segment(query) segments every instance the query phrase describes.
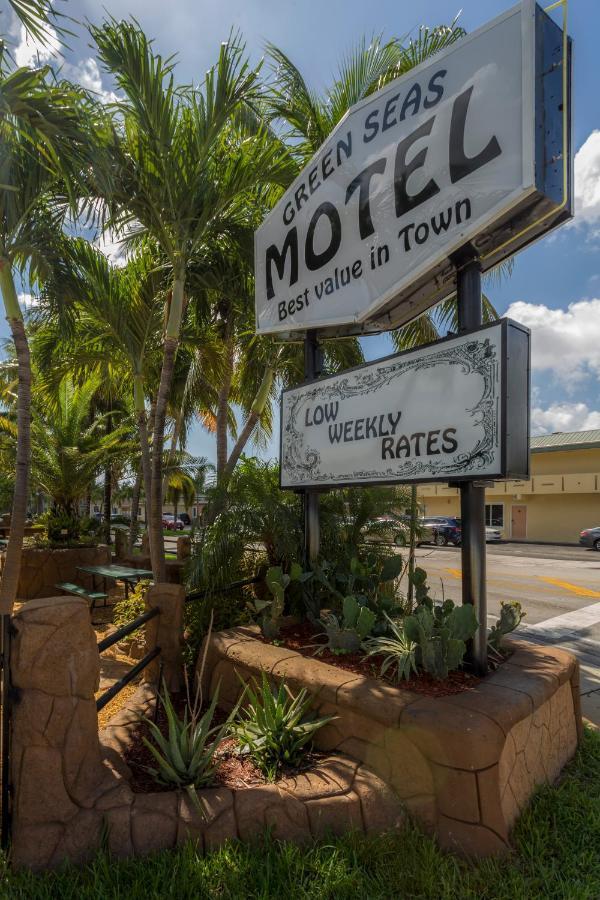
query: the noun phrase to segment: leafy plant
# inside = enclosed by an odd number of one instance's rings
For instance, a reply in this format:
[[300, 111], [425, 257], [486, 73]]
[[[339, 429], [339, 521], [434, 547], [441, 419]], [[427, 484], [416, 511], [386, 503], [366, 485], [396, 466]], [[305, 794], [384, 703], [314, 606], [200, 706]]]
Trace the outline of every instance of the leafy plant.
[[274, 780], [283, 765], [297, 766], [317, 730], [331, 720], [332, 716], [317, 718], [310, 715], [311, 698], [304, 688], [295, 697], [285, 683], [281, 682], [277, 689], [273, 689], [264, 672], [260, 685], [255, 680], [254, 687], [248, 684], [246, 691], [249, 702], [245, 709], [240, 712], [232, 730], [240, 742], [240, 752], [249, 754], [268, 780]]
[[478, 625], [476, 616], [472, 606], [468, 605], [457, 606], [450, 600], [446, 600], [443, 604], [430, 606], [427, 602], [420, 604], [412, 615], [405, 617], [404, 628], [407, 638], [417, 644], [416, 660], [423, 669], [438, 679], [446, 678], [449, 672], [458, 668], [462, 663], [466, 650], [466, 641], [473, 637]]
[[[150, 579], [143, 579], [138, 582], [133, 590], [129, 592], [128, 596], [121, 599], [114, 605], [113, 618], [114, 624], [118, 627], [124, 626], [140, 615], [145, 611], [145, 595], [151, 583]], [[134, 632], [121, 640], [124, 642], [129, 643], [139, 639], [139, 632]]]
[[396, 679], [398, 683], [403, 679], [408, 680], [412, 672], [417, 672], [416, 657], [417, 644], [408, 638], [404, 629], [403, 622], [394, 621], [386, 616], [390, 635], [371, 637], [362, 644], [368, 656], [380, 655], [384, 656], [380, 669], [380, 673], [383, 677], [390, 668], [396, 668]]
[[521, 604], [517, 601], [501, 602], [501, 606], [500, 616], [495, 624], [490, 630], [488, 636], [488, 645], [493, 652], [500, 653], [503, 647], [503, 640], [505, 636], [515, 630], [526, 615], [522, 610]]
[[237, 706], [225, 722], [216, 726], [212, 724], [218, 700], [218, 688], [209, 706], [202, 715], [199, 710], [199, 704], [186, 705], [183, 717], [177, 715], [165, 683], [163, 683], [163, 694], [160, 698], [167, 717], [168, 737], [163, 736], [158, 725], [149, 719], [145, 719], [151, 734], [152, 742], [144, 737], [143, 740], [157, 764], [157, 768], [148, 767], [148, 770], [159, 783], [185, 789], [190, 795], [194, 803], [198, 803], [195, 788], [208, 784], [212, 781], [215, 770], [214, 758], [219, 745], [230, 729], [232, 718], [237, 710]]
[[359, 652], [363, 642], [372, 631], [377, 619], [375, 613], [365, 605], [361, 605], [356, 597], [349, 595], [343, 599], [343, 608], [341, 618], [333, 613], [326, 613], [319, 621], [323, 626], [328, 640], [326, 645], [317, 645], [316, 654], [320, 654], [326, 649], [338, 654]]

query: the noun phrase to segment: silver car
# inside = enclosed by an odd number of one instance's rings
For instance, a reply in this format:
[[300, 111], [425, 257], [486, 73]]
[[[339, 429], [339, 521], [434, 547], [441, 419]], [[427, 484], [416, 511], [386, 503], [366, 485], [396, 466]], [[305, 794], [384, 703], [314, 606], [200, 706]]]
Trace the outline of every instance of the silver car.
[[580, 545], [600, 551], [600, 526], [597, 526], [581, 531], [579, 541]]

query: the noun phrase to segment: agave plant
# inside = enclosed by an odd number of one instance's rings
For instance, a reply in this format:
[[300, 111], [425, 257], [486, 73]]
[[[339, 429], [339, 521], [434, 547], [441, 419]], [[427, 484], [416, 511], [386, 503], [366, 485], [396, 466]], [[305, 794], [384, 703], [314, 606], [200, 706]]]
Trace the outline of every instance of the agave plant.
[[250, 703], [240, 715], [232, 730], [240, 742], [240, 753], [249, 754], [268, 780], [274, 780], [283, 764], [297, 766], [307, 745], [311, 742], [315, 732], [332, 719], [332, 715], [316, 718], [310, 716], [311, 699], [304, 688], [295, 697], [283, 681], [275, 691], [263, 672], [261, 684], [247, 685], [246, 692]]
[[213, 719], [218, 700], [218, 689], [205, 713], [200, 716], [197, 705], [186, 707], [182, 718], [176, 714], [167, 686], [163, 683], [163, 693], [161, 700], [167, 717], [168, 737], [163, 736], [157, 724], [148, 719], [144, 720], [148, 726], [153, 740], [142, 738], [157, 764], [157, 768], [148, 766], [148, 770], [159, 783], [185, 789], [190, 795], [194, 803], [198, 803], [195, 789], [208, 784], [212, 781], [216, 767], [214, 761], [215, 754], [221, 742], [229, 732], [232, 719], [237, 711], [237, 706], [224, 723], [220, 725], [213, 725]]
[[416, 653], [417, 645], [407, 637], [402, 622], [396, 622], [384, 614], [387, 621], [390, 634], [382, 636], [369, 638], [362, 644], [368, 656], [383, 655], [383, 659], [380, 670], [382, 677], [390, 669], [396, 667], [396, 679], [398, 683], [403, 679], [408, 680], [412, 672], [417, 672], [416, 659]]

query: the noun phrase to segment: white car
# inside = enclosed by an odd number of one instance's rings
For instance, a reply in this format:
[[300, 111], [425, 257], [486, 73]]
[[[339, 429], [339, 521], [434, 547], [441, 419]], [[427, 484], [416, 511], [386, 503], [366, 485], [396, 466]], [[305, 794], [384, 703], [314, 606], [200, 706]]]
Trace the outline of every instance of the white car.
[[501, 530], [495, 527], [486, 526], [485, 530], [486, 532], [486, 542], [497, 542], [502, 540], [502, 534]]

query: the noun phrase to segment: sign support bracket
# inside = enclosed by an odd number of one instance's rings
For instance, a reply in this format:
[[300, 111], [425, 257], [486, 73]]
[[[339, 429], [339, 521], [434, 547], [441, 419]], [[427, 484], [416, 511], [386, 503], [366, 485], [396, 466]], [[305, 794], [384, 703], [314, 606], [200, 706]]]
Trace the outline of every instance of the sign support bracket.
[[[461, 526], [462, 530], [461, 552], [462, 572], [462, 604], [473, 604], [478, 621], [478, 629], [471, 643], [468, 653], [471, 662], [478, 675], [484, 675], [487, 671], [487, 608], [485, 518], [485, 487], [474, 481], [460, 483]], [[458, 329], [460, 333], [481, 327], [483, 318], [481, 283], [481, 261], [473, 248], [469, 247], [455, 258], [457, 279]]]

